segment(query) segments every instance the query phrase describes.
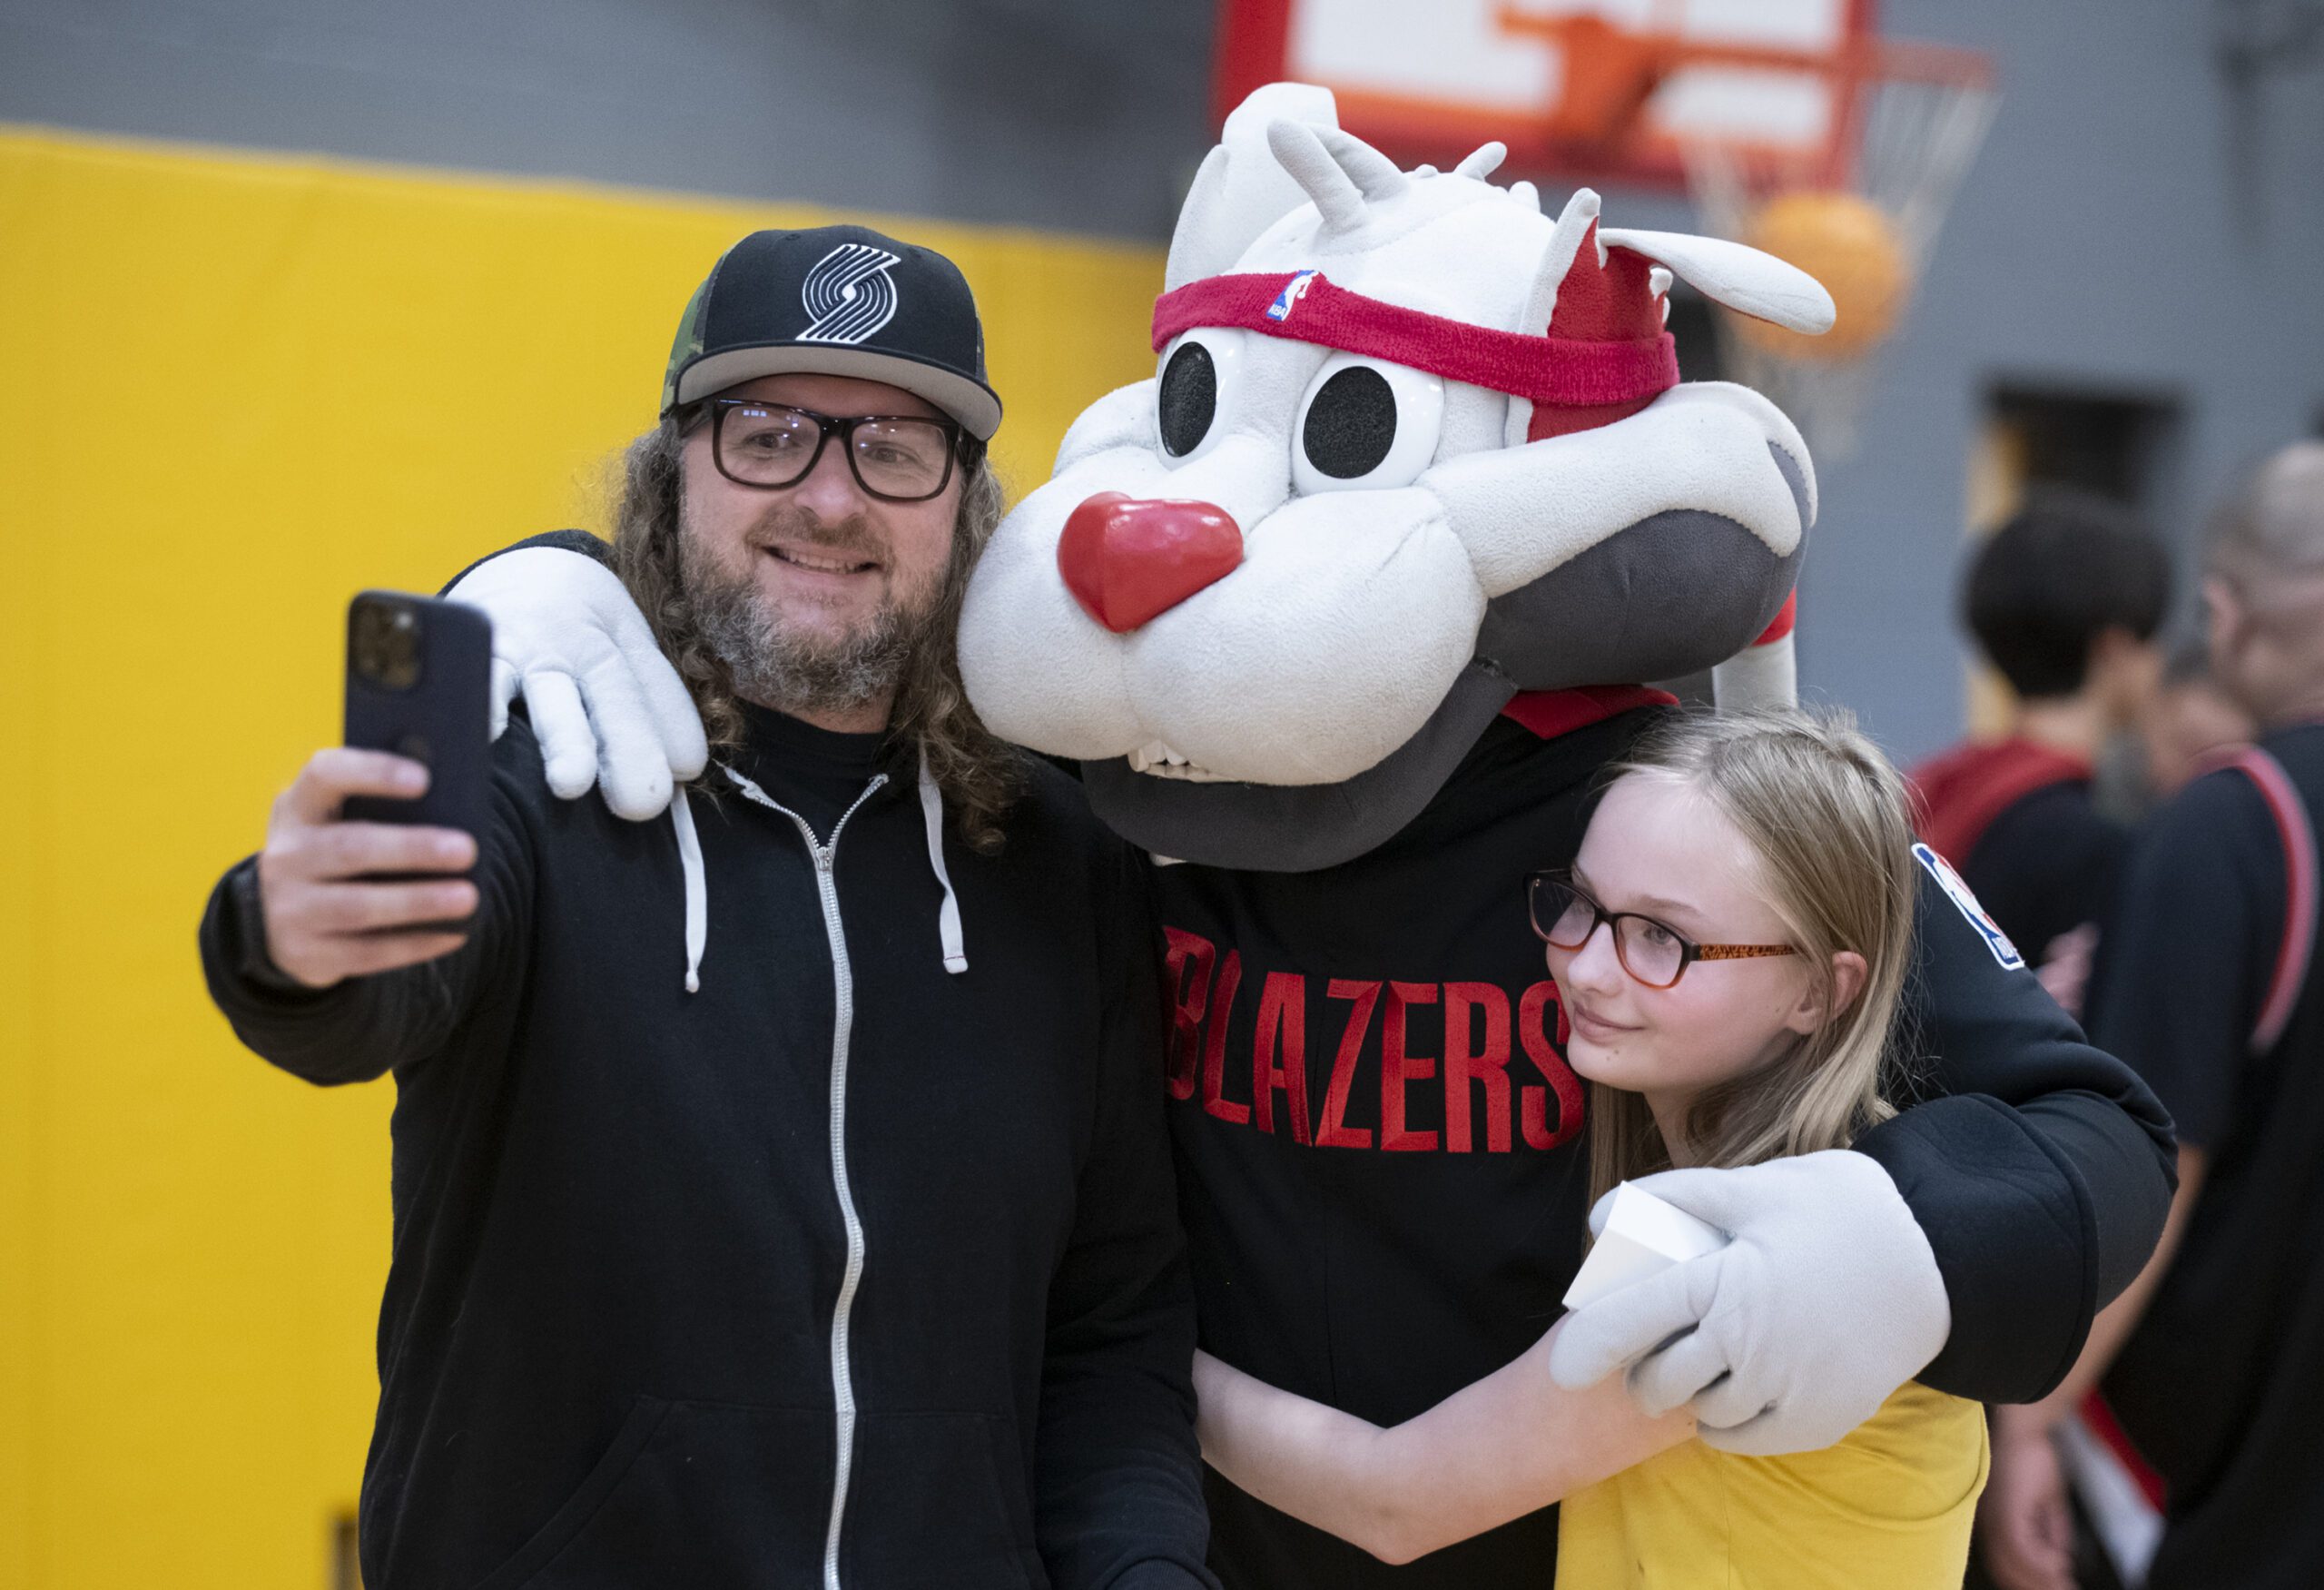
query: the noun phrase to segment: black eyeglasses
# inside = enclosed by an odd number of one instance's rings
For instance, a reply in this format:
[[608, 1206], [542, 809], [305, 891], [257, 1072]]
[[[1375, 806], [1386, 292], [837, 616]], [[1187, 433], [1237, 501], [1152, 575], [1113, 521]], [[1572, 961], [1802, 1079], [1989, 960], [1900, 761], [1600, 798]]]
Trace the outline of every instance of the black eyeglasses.
[[866, 494], [889, 502], [915, 502], [938, 497], [949, 484], [956, 454], [962, 452], [961, 430], [954, 421], [914, 416], [831, 416], [798, 407], [743, 399], [710, 399], [714, 456], [721, 474], [738, 484], [767, 490], [794, 486], [814, 469], [828, 439], [838, 435], [854, 477]]
[[1531, 874], [1528, 880], [1529, 908], [1534, 930], [1550, 946], [1572, 953], [1585, 947], [1600, 923], [1610, 925], [1617, 959], [1630, 977], [1649, 988], [1667, 989], [1674, 985], [1695, 961], [1741, 959], [1788, 955], [1799, 953], [1792, 945], [1697, 943], [1657, 919], [1637, 914], [1609, 912], [1560, 870]]

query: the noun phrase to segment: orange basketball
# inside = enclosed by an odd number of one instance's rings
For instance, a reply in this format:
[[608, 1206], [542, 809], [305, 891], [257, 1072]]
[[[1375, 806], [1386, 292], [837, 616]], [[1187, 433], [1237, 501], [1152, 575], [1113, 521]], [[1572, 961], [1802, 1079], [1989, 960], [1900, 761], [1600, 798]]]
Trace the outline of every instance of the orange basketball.
[[1856, 195], [1842, 192], [1796, 191], [1777, 196], [1758, 209], [1748, 227], [1744, 242], [1798, 267], [1823, 283], [1837, 309], [1834, 327], [1820, 336], [1802, 335], [1746, 316], [1737, 318], [1738, 333], [1759, 349], [1786, 357], [1811, 360], [1838, 360], [1863, 355], [1889, 334], [1908, 301], [1913, 278], [1905, 246], [1893, 221], [1879, 207]]

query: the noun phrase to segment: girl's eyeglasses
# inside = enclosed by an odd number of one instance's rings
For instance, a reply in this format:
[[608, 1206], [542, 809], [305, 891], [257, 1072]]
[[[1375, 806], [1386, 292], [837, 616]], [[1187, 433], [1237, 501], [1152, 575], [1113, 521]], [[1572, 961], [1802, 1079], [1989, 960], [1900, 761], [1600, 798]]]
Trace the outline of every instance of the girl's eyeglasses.
[[1559, 870], [1534, 873], [1528, 879], [1529, 905], [1534, 932], [1551, 947], [1574, 953], [1585, 946], [1601, 923], [1610, 925], [1617, 959], [1630, 977], [1649, 987], [1665, 990], [1676, 984], [1689, 965], [1699, 960], [1728, 960], [1790, 955], [1799, 952], [1792, 945], [1697, 943], [1656, 919], [1637, 914], [1610, 912]]

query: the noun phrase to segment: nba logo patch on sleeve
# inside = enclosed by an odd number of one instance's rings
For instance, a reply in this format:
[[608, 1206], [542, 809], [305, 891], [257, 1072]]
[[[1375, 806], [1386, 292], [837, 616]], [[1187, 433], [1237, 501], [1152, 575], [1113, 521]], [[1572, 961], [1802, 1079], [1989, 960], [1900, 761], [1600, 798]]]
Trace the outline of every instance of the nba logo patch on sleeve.
[[1915, 844], [1911, 849], [1914, 855], [1970, 925], [1983, 937], [1997, 962], [2006, 970], [2022, 970], [2026, 963], [2012, 942], [1980, 904], [1971, 890], [1951, 865], [1925, 844]]

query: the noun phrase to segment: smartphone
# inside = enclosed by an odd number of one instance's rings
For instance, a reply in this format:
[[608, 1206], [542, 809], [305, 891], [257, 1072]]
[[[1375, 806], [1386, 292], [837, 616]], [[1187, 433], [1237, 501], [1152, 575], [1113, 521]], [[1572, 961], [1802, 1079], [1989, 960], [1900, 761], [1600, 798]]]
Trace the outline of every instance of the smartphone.
[[352, 796], [343, 815], [351, 820], [456, 828], [480, 836], [487, 809], [490, 746], [490, 624], [482, 611], [462, 604], [399, 592], [370, 590], [356, 595], [349, 607], [343, 742], [350, 747], [390, 752], [426, 764], [431, 775], [428, 791], [417, 800]]

